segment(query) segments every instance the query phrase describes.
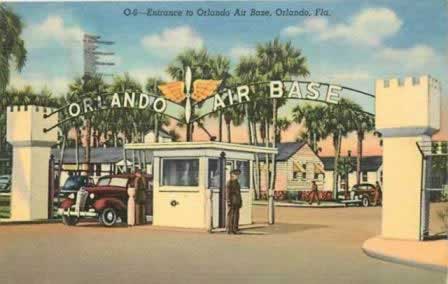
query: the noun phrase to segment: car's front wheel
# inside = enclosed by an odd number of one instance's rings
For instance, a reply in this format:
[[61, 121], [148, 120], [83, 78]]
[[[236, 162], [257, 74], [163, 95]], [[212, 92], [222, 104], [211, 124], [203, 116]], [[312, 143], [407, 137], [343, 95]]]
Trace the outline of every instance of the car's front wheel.
[[367, 196], [363, 196], [361, 202], [363, 207], [368, 207], [370, 206], [370, 202], [368, 197]]
[[72, 216], [64, 216], [66, 215], [62, 216], [63, 223], [68, 226], [74, 226], [78, 223], [79, 219], [78, 217]]
[[115, 209], [113, 208], [107, 208], [103, 210], [100, 216], [100, 223], [107, 227], [110, 227], [115, 225], [118, 219], [118, 215]]

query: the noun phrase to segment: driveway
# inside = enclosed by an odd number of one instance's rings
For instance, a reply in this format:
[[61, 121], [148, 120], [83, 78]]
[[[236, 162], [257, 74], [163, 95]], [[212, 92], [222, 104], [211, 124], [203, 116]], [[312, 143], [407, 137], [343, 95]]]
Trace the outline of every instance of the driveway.
[[[66, 227], [60, 224], [5, 226], [0, 227], [0, 283], [271, 283], [328, 283], [337, 284], [360, 283], [364, 284], [375, 283], [444, 283], [445, 274], [383, 262], [367, 257], [360, 248], [364, 240], [379, 233], [380, 208], [345, 208], [327, 209], [277, 208], [277, 224], [266, 228], [253, 230], [241, 235], [211, 234], [187, 231], [167, 231], [147, 226], [131, 228], [123, 227], [107, 229], [93, 224], [82, 224], [76, 227]], [[254, 209], [255, 220], [265, 222], [266, 207], [257, 205]]]

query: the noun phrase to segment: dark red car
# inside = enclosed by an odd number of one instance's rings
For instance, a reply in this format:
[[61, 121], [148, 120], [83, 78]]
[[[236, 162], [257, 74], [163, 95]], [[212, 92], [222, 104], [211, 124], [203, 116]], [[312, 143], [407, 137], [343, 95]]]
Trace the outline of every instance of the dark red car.
[[[66, 199], [62, 201], [58, 213], [62, 216], [64, 225], [75, 226], [81, 218], [98, 218], [99, 222], [105, 226], [109, 227], [114, 225], [121, 219], [122, 222], [126, 222], [127, 216], [128, 187], [134, 186], [135, 174], [120, 174], [101, 177], [95, 186], [82, 187], [77, 193], [70, 194]], [[145, 175], [148, 182], [147, 189], [147, 213], [151, 215], [152, 207], [152, 176]]]
[[[352, 187], [351, 196], [352, 194], [352, 199], [359, 201], [361, 206], [365, 207], [372, 206], [370, 205], [374, 204], [375, 194], [376, 190], [375, 185], [367, 183], [360, 183], [362, 184], [355, 185]], [[381, 205], [381, 198], [380, 196], [379, 202]]]

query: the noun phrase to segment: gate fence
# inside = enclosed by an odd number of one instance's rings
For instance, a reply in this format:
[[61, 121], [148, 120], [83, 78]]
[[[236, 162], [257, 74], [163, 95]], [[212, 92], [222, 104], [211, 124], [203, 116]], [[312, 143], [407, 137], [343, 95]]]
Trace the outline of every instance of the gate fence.
[[422, 170], [421, 227], [421, 239], [427, 239], [446, 238], [448, 227], [448, 141], [425, 141], [423, 142], [418, 142], [417, 145], [422, 155]]

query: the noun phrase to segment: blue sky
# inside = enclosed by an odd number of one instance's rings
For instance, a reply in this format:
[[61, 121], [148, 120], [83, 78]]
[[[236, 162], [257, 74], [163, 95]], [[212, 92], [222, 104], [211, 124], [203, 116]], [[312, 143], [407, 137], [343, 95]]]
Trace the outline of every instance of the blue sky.
[[[250, 54], [257, 43], [271, 40], [277, 36], [284, 40], [291, 40], [307, 58], [312, 80], [327, 81], [360, 89], [372, 93], [375, 79], [410, 76], [417, 76], [428, 73], [442, 81], [448, 75], [444, 69], [446, 52], [447, 18], [444, 1], [320, 1], [279, 2], [245, 2], [135, 3], [12, 3], [8, 4], [22, 17], [26, 25], [24, 37], [29, 54], [27, 65], [21, 74], [13, 74], [11, 84], [16, 87], [30, 85], [38, 90], [47, 85], [56, 95], [66, 91], [68, 82], [83, 72], [81, 34], [86, 33], [102, 35], [104, 39], [113, 40], [117, 42], [111, 49], [117, 54], [114, 60], [118, 65], [114, 67], [103, 68], [104, 72], [117, 74], [129, 72], [141, 81], [150, 76], [168, 77], [164, 72], [168, 63], [184, 48], [206, 47], [211, 53], [228, 55], [235, 64], [240, 56]], [[274, 13], [276, 8], [305, 9], [312, 11], [316, 8], [326, 8], [332, 15], [327, 17], [248, 17], [204, 17], [198, 16], [186, 17], [170, 17], [124, 16], [123, 12], [125, 8], [144, 10], [148, 8], [159, 9], [189, 9], [196, 11], [200, 8], [216, 10], [227, 9], [233, 12], [236, 8], [253, 9], [266, 9]]]

